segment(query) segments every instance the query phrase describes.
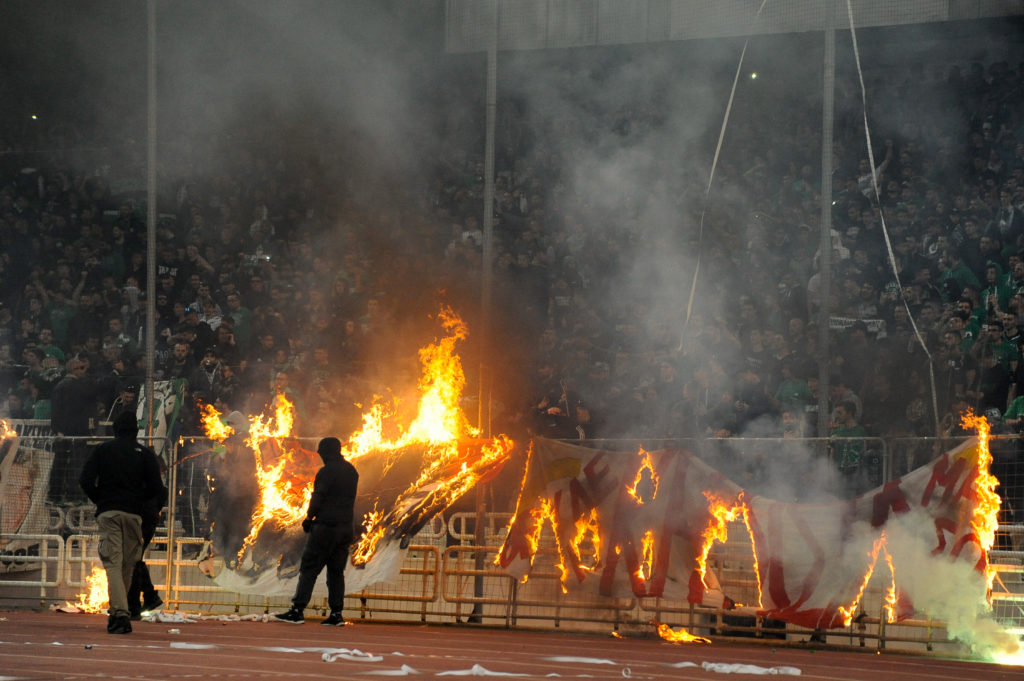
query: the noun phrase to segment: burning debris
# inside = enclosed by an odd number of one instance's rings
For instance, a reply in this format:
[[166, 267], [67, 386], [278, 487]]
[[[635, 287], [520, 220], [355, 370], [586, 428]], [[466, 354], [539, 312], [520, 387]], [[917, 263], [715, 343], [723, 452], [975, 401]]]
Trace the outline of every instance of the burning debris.
[[684, 628], [674, 629], [668, 625], [652, 619], [651, 624], [655, 626], [658, 634], [663, 640], [673, 643], [700, 643], [711, 644], [710, 640], [706, 638], [690, 634]]
[[[398, 421], [396, 406], [377, 401], [363, 414], [363, 428], [349, 436], [341, 453], [360, 469], [360, 494], [356, 504], [363, 535], [351, 549], [352, 566], [366, 566], [377, 554], [383, 543], [407, 540], [439, 512], [448, 508], [476, 484], [498, 473], [507, 460], [515, 444], [505, 436], [483, 439], [458, 406], [466, 382], [455, 344], [467, 337], [467, 327], [447, 308], [438, 316], [448, 335], [418, 352], [422, 366], [416, 415], [406, 426]], [[281, 576], [287, 576], [287, 559], [299, 553], [287, 549], [301, 538], [298, 528], [312, 491], [312, 482], [316, 467], [315, 455], [289, 437], [295, 413], [291, 404], [278, 395], [275, 413], [268, 417], [250, 417], [244, 452], [229, 448], [226, 455], [255, 457], [256, 494], [246, 536], [235, 556], [225, 556], [225, 566], [254, 578], [274, 566]], [[224, 444], [237, 435], [216, 410], [208, 407], [204, 411], [205, 431], [210, 438]], [[215, 537], [222, 519], [217, 517], [213, 530]], [[231, 484], [230, 480], [215, 483], [219, 486]]]
[[99, 566], [94, 566], [91, 572], [86, 578], [87, 591], [77, 594], [78, 601], [74, 603], [66, 602], [61, 609], [67, 612], [82, 612], [92, 614], [106, 614], [108, 606], [108, 583], [105, 570]]
[[[787, 503], [749, 494], [689, 453], [677, 450], [611, 452], [540, 439], [533, 443], [514, 516], [496, 562], [524, 582], [537, 566], [543, 528], [551, 527], [561, 591], [602, 597], [663, 597], [786, 621], [817, 630], [849, 626], [858, 612], [876, 569], [886, 570], [882, 609], [888, 622], [898, 622], [920, 611], [947, 621], [950, 634], [981, 655], [995, 660], [1020, 654], [1020, 644], [1012, 634], [1000, 630], [986, 601], [994, 574], [986, 556], [993, 545], [1000, 500], [994, 489], [999, 482], [989, 473], [988, 424], [970, 415], [964, 424], [977, 430], [979, 436], [905, 476], [854, 499], [824, 503]], [[714, 544], [726, 541], [730, 529], [743, 528], [749, 538], [757, 591], [751, 600], [724, 593], [708, 563]], [[671, 630], [661, 624], [659, 634], [667, 638]], [[942, 589], [924, 588], [938, 580]]]

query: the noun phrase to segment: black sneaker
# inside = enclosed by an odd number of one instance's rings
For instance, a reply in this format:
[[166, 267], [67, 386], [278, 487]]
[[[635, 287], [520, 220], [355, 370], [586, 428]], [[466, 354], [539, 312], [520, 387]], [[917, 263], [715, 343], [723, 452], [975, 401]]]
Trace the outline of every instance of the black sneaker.
[[293, 624], [304, 624], [304, 617], [302, 612], [294, 607], [283, 613], [273, 615], [276, 620]]
[[132, 632], [132, 628], [129, 616], [122, 615], [120, 616], [111, 617], [108, 621], [107, 630], [109, 634], [127, 634]]
[[142, 613], [154, 613], [160, 610], [164, 605], [164, 603], [160, 597], [155, 593], [151, 598], [146, 600], [142, 605]]
[[340, 611], [335, 611], [330, 613], [330, 615], [321, 622], [321, 625], [328, 626], [344, 626], [347, 624]]

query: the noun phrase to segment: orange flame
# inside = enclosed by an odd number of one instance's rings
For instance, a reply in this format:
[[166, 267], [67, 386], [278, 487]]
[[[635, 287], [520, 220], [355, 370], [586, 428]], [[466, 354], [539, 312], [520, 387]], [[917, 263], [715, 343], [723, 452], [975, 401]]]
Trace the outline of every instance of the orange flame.
[[[978, 416], [969, 410], [962, 416], [962, 423], [965, 428], [974, 428], [978, 434], [978, 447], [977, 476], [974, 483], [974, 492], [978, 501], [970, 523], [980, 545], [987, 554], [994, 544], [996, 532], [998, 528], [998, 515], [1001, 504], [1001, 500], [995, 489], [999, 484], [998, 479], [989, 472], [993, 461], [989, 446], [990, 425], [984, 416]], [[996, 574], [995, 570], [987, 560], [985, 570], [987, 586], [990, 593]]]
[[[571, 547], [577, 564], [583, 571], [592, 572], [596, 570], [600, 562], [600, 525], [596, 507], [580, 517], [575, 524], [575, 534], [571, 542]], [[589, 564], [585, 563], [584, 558], [588, 553], [593, 556], [593, 562]], [[590, 546], [589, 551], [583, 548], [588, 542]]]
[[[477, 452], [472, 453], [459, 446], [462, 440], [479, 437], [480, 431], [470, 425], [459, 405], [465, 380], [460, 357], [454, 353], [456, 343], [467, 338], [467, 327], [450, 309], [444, 307], [438, 317], [449, 335], [419, 351], [422, 371], [418, 384], [420, 396], [415, 417], [404, 432], [397, 425], [398, 436], [388, 441], [385, 436], [385, 421], [395, 413], [378, 403], [363, 415], [363, 429], [351, 436], [343, 452], [351, 461], [372, 452], [392, 452], [411, 445], [425, 445], [424, 464], [420, 476], [398, 498], [394, 507], [400, 508], [430, 481], [443, 480], [441, 484], [431, 491], [426, 502], [427, 508], [445, 508], [480, 481], [481, 473], [506, 458], [513, 447], [513, 442], [504, 436], [482, 441]], [[362, 538], [353, 551], [353, 563], [358, 564], [373, 555], [377, 544], [385, 534], [377, 525], [388, 521], [389, 515], [370, 518]]]
[[651, 623], [656, 626], [658, 635], [664, 640], [673, 643], [700, 643], [711, 644], [710, 640], [706, 638], [690, 634], [684, 629], [673, 630], [669, 625], [652, 620]]
[[[397, 450], [412, 444], [425, 444], [437, 446], [439, 464], [444, 465], [457, 455], [456, 443], [459, 439], [479, 436], [479, 430], [472, 427], [458, 405], [466, 381], [460, 359], [454, 352], [455, 343], [467, 337], [466, 325], [449, 309], [445, 307], [438, 316], [450, 335], [420, 350], [419, 355], [423, 369], [418, 384], [420, 395], [417, 414], [407, 429], [391, 441], [384, 436], [386, 420], [394, 416], [394, 411], [377, 402], [363, 416], [363, 429], [351, 436], [343, 451], [346, 458], [353, 460], [372, 452]], [[420, 480], [430, 478], [429, 472], [425, 471]]]
[[653, 572], [654, 562], [654, 532], [648, 528], [645, 532], [642, 538], [641, 557], [635, 574], [638, 580], [645, 583], [651, 576]]
[[[638, 503], [643, 504], [647, 500], [652, 500], [656, 498], [659, 484], [659, 477], [655, 471], [651, 454], [641, 447], [638, 451], [638, 455], [641, 459], [640, 467], [638, 469], [632, 486], [627, 488], [627, 491]], [[638, 490], [646, 477], [650, 482], [650, 492], [649, 496]]]
[[882, 549], [887, 540], [883, 531], [878, 538], [874, 540], [871, 550], [869, 554], [870, 558], [869, 565], [864, 574], [856, 595], [847, 606], [841, 606], [837, 607], [837, 612], [842, 616], [843, 626], [849, 626], [853, 620], [854, 614], [862, 599], [865, 591], [873, 575], [879, 553]]
[[707, 571], [707, 559], [713, 545], [716, 541], [725, 542], [728, 536], [727, 524], [735, 520], [743, 515], [745, 521], [744, 505], [739, 498], [736, 503], [731, 505], [706, 490], [704, 494], [710, 504], [708, 510], [711, 516], [708, 525], [702, 533], [704, 540], [697, 562], [698, 573], [703, 581]]
[[6, 420], [0, 419], [0, 440], [6, 439], [10, 437], [15, 437], [17, 434], [15, 430], [11, 428], [9, 424]]
[[[455, 344], [467, 337], [466, 325], [449, 309], [445, 307], [438, 316], [449, 335], [420, 350], [419, 357], [424, 369], [418, 384], [419, 393], [418, 410], [407, 429], [395, 422], [397, 409], [376, 399], [375, 403], [362, 415], [362, 428], [349, 437], [341, 453], [352, 461], [372, 453], [390, 455], [412, 445], [425, 446], [421, 474], [397, 499], [390, 513], [375, 510], [364, 517], [362, 538], [352, 552], [353, 564], [362, 564], [371, 558], [378, 544], [399, 519], [416, 520], [446, 507], [480, 481], [484, 473], [507, 458], [514, 445], [507, 437], [501, 436], [466, 446], [465, 439], [479, 437], [479, 430], [471, 426], [459, 406], [465, 379], [460, 359], [454, 352]], [[291, 457], [280, 455], [275, 462], [265, 463], [263, 446], [269, 439], [276, 442], [290, 434], [294, 420], [294, 409], [284, 395], [278, 394], [274, 401], [276, 408], [272, 417], [251, 419], [246, 444], [256, 453], [259, 500], [253, 514], [251, 530], [239, 554], [239, 565], [246, 550], [253, 545], [262, 527], [270, 520], [283, 528], [301, 522], [312, 493], [312, 479], [300, 479], [294, 475]], [[207, 435], [213, 439], [222, 440], [234, 431], [222, 423], [216, 410], [211, 407], [204, 410], [203, 422]], [[434, 485], [422, 499], [428, 483]], [[280, 446], [270, 445], [271, 450], [281, 450]]]
[[363, 564], [368, 561], [372, 554], [366, 552], [372, 550], [384, 535], [385, 526], [380, 523], [384, 515], [383, 511], [378, 510], [375, 503], [373, 510], [367, 513], [364, 517], [362, 524], [364, 531], [364, 539], [370, 537], [364, 541], [361, 541], [352, 554], [352, 560], [353, 564], [358, 565]]
[[210, 439], [217, 441], [222, 441], [234, 433], [234, 429], [223, 421], [220, 413], [216, 408], [209, 404], [202, 404], [200, 416], [201, 423], [203, 430]]
[[889, 584], [886, 590], [884, 608], [886, 612], [886, 621], [889, 623], [895, 623], [897, 619], [897, 596], [895, 576], [895, 569], [892, 557], [888, 549], [883, 547], [885, 559], [888, 566], [890, 579]]
[[77, 594], [78, 601], [74, 603], [65, 602], [65, 606], [77, 608], [84, 612], [94, 614], [105, 613], [108, 608], [108, 585], [106, 573], [102, 567], [94, 566], [90, 575], [86, 577], [86, 583], [88, 588], [86, 592]]

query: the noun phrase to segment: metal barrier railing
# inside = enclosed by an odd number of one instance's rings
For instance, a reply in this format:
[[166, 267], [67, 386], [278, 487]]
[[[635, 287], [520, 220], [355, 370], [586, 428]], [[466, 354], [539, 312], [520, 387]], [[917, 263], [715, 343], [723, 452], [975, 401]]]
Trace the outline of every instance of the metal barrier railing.
[[[522, 584], [492, 564], [511, 515], [505, 508], [480, 515], [468, 511], [435, 516], [411, 542], [396, 584], [379, 584], [347, 596], [346, 605], [366, 618], [380, 617], [425, 622], [500, 622], [507, 626], [542, 626], [586, 629], [641, 626], [653, 619], [723, 637], [804, 637], [808, 630], [731, 611], [708, 608], [670, 599], [592, 598], [563, 594], [553, 539], [545, 532], [529, 580]], [[170, 608], [215, 612], [265, 612], [287, 605], [287, 598], [237, 594], [223, 589], [202, 572], [200, 557], [209, 539], [204, 512], [206, 477], [202, 455], [185, 461], [178, 443], [163, 440], [169, 458], [171, 495], [167, 511], [167, 527], [154, 539], [147, 557]], [[38, 556], [25, 556], [21, 572], [0, 575], [0, 585], [26, 589], [44, 601], [59, 602], [86, 585], [86, 578], [96, 565], [94, 508], [80, 501], [48, 505], [39, 532], [0, 536], [0, 545], [13, 538], [39, 542]], [[1013, 631], [1024, 629], [1024, 520], [1008, 505], [1001, 517], [995, 546], [988, 557], [997, 573], [991, 600], [996, 616]], [[916, 646], [929, 649], [946, 644], [944, 623], [922, 619], [889, 624], [883, 611], [883, 587], [869, 583], [859, 617], [846, 629], [829, 631], [830, 638], [844, 637], [849, 645]], [[865, 438], [861, 443], [881, 481], [893, 479], [962, 442], [964, 438]], [[736, 531], [726, 545], [716, 545], [709, 556], [709, 566], [727, 592], [751, 600], [756, 597], [752, 550], [745, 532]], [[718, 440], [653, 442], [647, 446], [674, 446], [691, 450], [711, 463], [742, 467], [745, 457], [761, 456], [781, 440], [731, 438]], [[1024, 457], [1020, 456], [1021, 438], [997, 435], [992, 443], [997, 466], [1002, 466], [1001, 493], [1012, 502], [1024, 493]], [[26, 446], [52, 449], [55, 439], [36, 425], [24, 430]], [[785, 446], [804, 446], [827, 457], [835, 439], [813, 437], [801, 442], [785, 441]], [[475, 546], [477, 523], [484, 523], [484, 547]], [[191, 452], [201, 454], [206, 444], [193, 439]], [[80, 440], [92, 446], [106, 439], [89, 437]], [[327, 609], [323, 599], [310, 607]], [[619, 443], [625, 450], [637, 444]]]
[[[18, 542], [31, 546], [33, 550], [16, 550], [4, 553], [0, 561], [4, 572], [21, 575], [32, 574], [38, 569], [39, 573], [38, 577], [27, 579], [5, 578], [0, 583], [7, 587], [39, 588], [39, 598], [45, 599], [49, 589], [56, 588], [63, 582], [66, 564], [65, 555], [65, 542], [60, 536], [47, 534], [0, 534], [0, 546], [7, 547], [10, 542]], [[28, 566], [39, 566], [30, 570]]]
[[[365, 619], [377, 613], [396, 615], [416, 613], [421, 622], [427, 622], [432, 611], [429, 606], [439, 602], [441, 578], [441, 554], [438, 546], [415, 544], [409, 546], [405, 561], [399, 572], [398, 586], [406, 589], [403, 593], [389, 588], [365, 589], [347, 594], [348, 598], [357, 597], [360, 603], [359, 611], [361, 619]], [[407, 603], [417, 606], [416, 610], [403, 609], [392, 605]], [[379, 607], [369, 607], [371, 602], [386, 604]]]
[[[444, 589], [443, 594], [444, 601], [455, 606], [455, 615], [457, 622], [462, 616], [479, 618], [496, 616], [504, 619], [506, 626], [511, 626], [516, 581], [508, 574], [494, 567], [493, 561], [497, 547], [451, 546], [445, 549], [442, 569]], [[484, 606], [496, 606], [505, 612], [494, 615], [486, 612]], [[478, 568], [477, 555], [482, 552], [484, 568]], [[463, 614], [461, 608], [465, 605], [471, 606], [470, 612]], [[501, 584], [495, 594], [494, 585], [495, 581]], [[472, 588], [472, 595], [466, 595], [466, 588]]]

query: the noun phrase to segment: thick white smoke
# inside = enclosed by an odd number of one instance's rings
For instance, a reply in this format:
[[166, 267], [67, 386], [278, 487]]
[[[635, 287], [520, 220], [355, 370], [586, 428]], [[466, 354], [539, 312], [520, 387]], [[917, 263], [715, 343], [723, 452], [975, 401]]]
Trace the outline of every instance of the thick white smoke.
[[1020, 664], [1021, 645], [1017, 637], [1003, 628], [992, 616], [992, 609], [986, 599], [985, 578], [974, 569], [974, 556], [963, 555], [956, 561], [930, 555], [936, 539], [933, 520], [919, 510], [892, 517], [885, 527], [887, 539], [886, 548], [892, 556], [898, 585], [907, 593], [918, 612], [923, 612], [935, 619], [946, 622], [949, 636], [967, 645], [973, 653], [984, 659], [1004, 661], [1016, 655]]

